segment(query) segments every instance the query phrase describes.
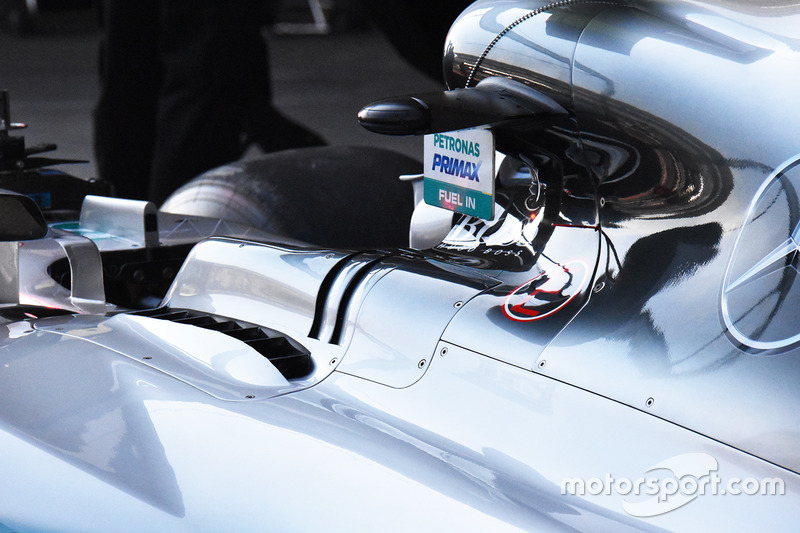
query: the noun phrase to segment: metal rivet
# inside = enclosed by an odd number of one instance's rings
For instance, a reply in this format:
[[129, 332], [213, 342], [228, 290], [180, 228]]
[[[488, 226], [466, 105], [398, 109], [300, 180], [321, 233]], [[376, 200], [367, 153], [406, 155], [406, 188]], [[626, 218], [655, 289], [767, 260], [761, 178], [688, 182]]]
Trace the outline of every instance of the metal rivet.
[[335, 254], [331, 253], [330, 253], [325, 256], [325, 259], [333, 259], [335, 256]]
[[449, 351], [447, 347], [443, 347], [440, 352], [441, 356], [446, 356], [448, 352]]
[[243, 248], [247, 245], [244, 244], [241, 244], [237, 247], [242, 248]]
[[605, 283], [601, 281], [602, 282], [597, 283], [593, 289], [593, 291], [595, 294], [600, 292], [604, 289], [605, 285]]
[[246, 395], [245, 398], [248, 399], [253, 399], [256, 397], [253, 395]]
[[606, 203], [606, 201], [604, 197], [601, 197], [599, 201], [600, 207], [604, 207]]
[[334, 365], [338, 362], [338, 358], [335, 357], [330, 360], [329, 365]]
[[538, 368], [544, 368], [546, 365], [546, 360], [541, 360], [538, 364]]
[[144, 356], [143, 359], [146, 360], [150, 360], [153, 358], [150, 356]]
[[55, 331], [63, 331], [64, 328], [62, 327], [57, 327], [56, 326]]
[[424, 368], [426, 364], [426, 360], [424, 359], [422, 360], [420, 360], [418, 364], [418, 368], [422, 369], [423, 368]]
[[655, 399], [651, 397], [646, 400], [646, 406], [648, 407], [652, 407], [654, 403]]
[[458, 301], [454, 303], [454, 308], [458, 309], [459, 308], [463, 306], [463, 302], [462, 301]]

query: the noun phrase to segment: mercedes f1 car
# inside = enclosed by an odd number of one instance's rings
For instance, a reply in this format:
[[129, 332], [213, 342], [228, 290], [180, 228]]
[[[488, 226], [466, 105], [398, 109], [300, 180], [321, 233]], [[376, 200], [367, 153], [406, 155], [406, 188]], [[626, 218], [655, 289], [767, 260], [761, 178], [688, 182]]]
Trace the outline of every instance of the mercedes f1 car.
[[[379, 134], [424, 136], [423, 172], [409, 177], [417, 200], [374, 196], [398, 184], [389, 155], [378, 151], [356, 172], [353, 152], [296, 170], [328, 148], [283, 153], [255, 164], [232, 165], [199, 178], [162, 206], [105, 197], [102, 191], [65, 187], [80, 198], [62, 209], [53, 184], [65, 182], [13, 140], [5, 114], [2, 158], [4, 191], [0, 198], [0, 531], [700, 531], [794, 530], [800, 516], [800, 346], [798, 256], [800, 249], [800, 8], [788, 2], [600, 0], [478, 0], [454, 22], [444, 47], [445, 92], [386, 97], [363, 108], [359, 122]], [[403, 246], [381, 231], [370, 244], [334, 243], [337, 212], [356, 236], [373, 226], [349, 200], [332, 214], [281, 226], [293, 213], [326, 208], [280, 191], [288, 167], [298, 180], [339, 184], [322, 205], [362, 177], [379, 221], [411, 233]], [[387, 209], [407, 200], [410, 227]], [[22, 190], [35, 177], [46, 191]]]

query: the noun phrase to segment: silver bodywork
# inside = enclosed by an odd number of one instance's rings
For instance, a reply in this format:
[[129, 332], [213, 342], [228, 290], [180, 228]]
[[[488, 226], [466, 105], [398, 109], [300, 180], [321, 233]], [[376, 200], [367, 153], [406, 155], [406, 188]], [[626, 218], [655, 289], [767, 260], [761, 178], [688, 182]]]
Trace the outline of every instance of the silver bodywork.
[[[0, 531], [408, 531], [484, 531], [793, 530], [800, 516], [800, 433], [792, 278], [775, 280], [777, 266], [763, 274], [758, 260], [800, 250], [792, 172], [799, 157], [797, 88], [800, 60], [795, 9], [777, 6], [767, 16], [742, 4], [714, 2], [545, 2], [477, 1], [455, 22], [445, 46], [445, 76], [454, 90], [498, 74], [538, 90], [570, 111], [573, 126], [549, 128], [547, 136], [564, 143], [591, 190], [568, 186], [555, 225], [514, 212], [515, 201], [498, 204], [494, 221], [461, 218], [435, 249], [351, 252], [266, 243], [243, 228], [206, 228], [163, 299], [161, 306], [230, 319], [284, 336], [311, 356], [311, 372], [289, 379], [250, 346], [223, 333], [128, 312], [104, 301], [90, 283], [84, 299], [55, 282], [47, 275], [47, 264], [78, 246], [59, 230], [19, 248], [20, 301], [63, 308], [76, 313], [0, 319]], [[677, 480], [678, 492], [635, 496], [612, 483], [656, 476]], [[533, 286], [545, 279], [564, 302], [532, 309]], [[97, 239], [77, 256], [85, 269], [114, 239]], [[736, 479], [781, 488], [778, 494], [731, 490]], [[161, 213], [161, 228], [185, 228], [186, 220]], [[674, 465], [713, 461], [705, 476]], [[680, 486], [680, 481], [714, 479], [724, 479], [722, 486]], [[500, 165], [498, 181], [511, 183], [518, 170]], [[584, 482], [584, 494], [564, 493], [570, 479]], [[659, 186], [636, 187], [652, 174]]]

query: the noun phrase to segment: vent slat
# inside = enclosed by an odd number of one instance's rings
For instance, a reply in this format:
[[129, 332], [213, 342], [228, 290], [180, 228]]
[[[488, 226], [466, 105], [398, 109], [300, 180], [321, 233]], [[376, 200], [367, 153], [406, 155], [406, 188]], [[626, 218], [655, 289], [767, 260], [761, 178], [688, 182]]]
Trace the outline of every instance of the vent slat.
[[256, 339], [261, 339], [268, 338], [264, 331], [260, 328], [256, 327], [243, 327], [242, 329], [226, 332], [229, 335], [240, 340], [245, 341]]
[[190, 315], [189, 311], [183, 310], [175, 311], [163, 308], [154, 309], [130, 313], [139, 316], [147, 316], [147, 317], [173, 321], [184, 318], [189, 317]]
[[270, 361], [281, 373], [287, 379], [299, 379], [307, 376], [313, 371], [313, 362], [309, 353], [293, 341], [284, 336], [277, 335], [253, 324], [191, 310], [167, 308], [163, 307], [154, 309], [132, 312], [131, 315], [142, 316], [191, 325], [217, 331], [244, 342]]
[[234, 331], [242, 328], [237, 323], [233, 321], [227, 320], [228, 321], [216, 322], [212, 324], [204, 325], [202, 327], [222, 332], [229, 335]]
[[267, 354], [267, 357], [271, 359], [303, 353], [288, 342], [285, 338], [279, 337], [280, 338], [259, 339], [251, 340], [245, 342], [261, 353]]
[[306, 376], [311, 373], [313, 366], [309, 354], [298, 354], [290, 356], [270, 359], [272, 363], [286, 379], [298, 379]]
[[208, 316], [189, 316], [189, 317], [172, 320], [177, 323], [179, 323], [204, 327], [215, 324], [216, 322], [212, 317]]

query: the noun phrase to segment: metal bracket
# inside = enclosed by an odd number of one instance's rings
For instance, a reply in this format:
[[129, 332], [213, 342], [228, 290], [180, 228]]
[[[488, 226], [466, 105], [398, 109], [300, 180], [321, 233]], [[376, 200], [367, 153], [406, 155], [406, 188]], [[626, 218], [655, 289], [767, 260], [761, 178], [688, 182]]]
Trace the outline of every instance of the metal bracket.
[[103, 281], [103, 267], [100, 253], [94, 242], [87, 238], [76, 235], [64, 235], [55, 238], [56, 242], [60, 245], [66, 254], [69, 262], [71, 275], [71, 289], [70, 302], [81, 311], [91, 313], [106, 313], [106, 304]]
[[0, 242], [0, 305], [5, 304], [19, 304], [19, 244], [16, 240], [9, 242]]
[[84, 198], [80, 214], [80, 225], [82, 229], [105, 233], [131, 241], [136, 245], [149, 248], [157, 246], [159, 238], [156, 206], [151, 202], [89, 195]]

